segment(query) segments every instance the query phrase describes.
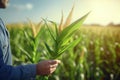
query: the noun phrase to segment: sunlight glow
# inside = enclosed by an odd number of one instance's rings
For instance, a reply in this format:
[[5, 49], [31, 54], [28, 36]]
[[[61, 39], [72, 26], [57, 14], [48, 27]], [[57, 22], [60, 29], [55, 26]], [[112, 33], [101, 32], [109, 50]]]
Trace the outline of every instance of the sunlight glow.
[[114, 24], [120, 23], [119, 19], [120, 21], [120, 14], [119, 16], [120, 12], [120, 7], [119, 9], [120, 1], [118, 0], [85, 0], [86, 2], [85, 1], [86, 5], [84, 5], [88, 7], [85, 7], [89, 9], [87, 10], [91, 10], [91, 14], [90, 14], [89, 18], [86, 23], [93, 24], [91, 23], [96, 23], [100, 24], [105, 25], [109, 24], [111, 22], [116, 23]]
[[120, 16], [116, 17], [117, 14], [120, 13], [120, 10], [118, 9], [118, 5], [117, 1], [113, 0], [98, 0], [100, 1], [96, 0], [95, 1], [95, 3], [93, 3], [93, 13], [95, 17], [96, 15], [96, 19], [94, 20], [99, 20], [100, 25], [101, 24], [105, 24], [103, 25], [108, 24], [111, 22], [112, 22], [116, 23], [117, 21], [120, 17]]

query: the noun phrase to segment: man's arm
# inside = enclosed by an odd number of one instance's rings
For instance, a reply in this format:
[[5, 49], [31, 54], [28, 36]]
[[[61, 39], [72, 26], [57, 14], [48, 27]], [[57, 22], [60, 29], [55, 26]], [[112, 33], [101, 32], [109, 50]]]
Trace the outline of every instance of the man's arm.
[[23, 67], [23, 65], [15, 67], [8, 65], [5, 64], [3, 60], [3, 55], [1, 47], [0, 48], [0, 79], [3, 80], [35, 80], [32, 78], [35, 78], [36, 72], [36, 65], [34, 64], [28, 65], [24, 65]]

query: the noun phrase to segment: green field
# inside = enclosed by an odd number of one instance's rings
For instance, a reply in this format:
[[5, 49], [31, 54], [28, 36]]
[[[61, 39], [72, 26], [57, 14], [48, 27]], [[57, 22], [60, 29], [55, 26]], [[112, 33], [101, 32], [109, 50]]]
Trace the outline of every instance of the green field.
[[[54, 75], [49, 76], [49, 80], [120, 80], [120, 36], [119, 31], [120, 33], [120, 27], [116, 27], [112, 26], [107, 27], [87, 26], [83, 26], [85, 27], [81, 27], [80, 30], [76, 31], [75, 35], [73, 36], [71, 40], [73, 40], [77, 38], [81, 38], [79, 44], [78, 44], [73, 48], [71, 48], [64, 52], [58, 59], [60, 59], [62, 63], [61, 63], [57, 69], [53, 74]], [[38, 41], [34, 45], [35, 40], [34, 37], [30, 37], [28, 36], [32, 36], [32, 31], [31, 27], [28, 27], [31, 25], [25, 24], [9, 24], [7, 26], [9, 30], [11, 38], [10, 39], [13, 57], [13, 61], [14, 65], [24, 64], [31, 63], [36, 63], [40, 61], [40, 60], [49, 59], [46, 57], [46, 53], [48, 52], [44, 44], [44, 42], [46, 42], [50, 45], [53, 43], [50, 36], [49, 32], [46, 27], [42, 26], [43, 27], [39, 30], [41, 31]], [[53, 29], [52, 26], [51, 29]], [[35, 47], [36, 45], [37, 47], [37, 48]]]

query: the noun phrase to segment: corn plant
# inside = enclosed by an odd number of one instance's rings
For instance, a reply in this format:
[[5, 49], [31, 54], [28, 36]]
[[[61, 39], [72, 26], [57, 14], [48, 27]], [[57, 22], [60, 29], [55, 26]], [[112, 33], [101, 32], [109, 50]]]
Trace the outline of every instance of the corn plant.
[[[27, 40], [26, 45], [25, 47], [24, 45], [24, 49], [22, 46], [18, 45], [19, 49], [27, 56], [28, 60], [32, 63], [38, 63], [40, 60], [41, 56], [39, 55], [43, 55], [40, 53], [43, 52], [39, 50], [40, 42], [40, 37], [42, 33], [44, 30], [44, 28], [41, 28], [45, 25], [42, 25], [42, 21], [36, 25], [37, 24], [34, 24], [30, 19], [29, 22], [32, 32], [31, 30], [32, 33], [29, 33], [29, 31], [24, 31], [25, 39], [26, 42]], [[47, 77], [40, 76], [40, 80], [45, 80], [49, 78]], [[39, 79], [39, 77], [36, 78]]]
[[[82, 24], [87, 16], [88, 16], [89, 13], [87, 14], [81, 18], [77, 20], [71, 24], [66, 27], [65, 25], [65, 28], [61, 31], [60, 32], [55, 22], [49, 21], [51, 23], [55, 25], [55, 31], [51, 31], [49, 27], [49, 26], [45, 20], [45, 23], [51, 36], [51, 40], [52, 39], [54, 43], [51, 45], [49, 45], [45, 42], [46, 49], [48, 50], [48, 54], [46, 55], [48, 59], [55, 59], [62, 55], [64, 52], [70, 48], [72, 48], [79, 43], [79, 42], [81, 38], [77, 38], [76, 40], [73, 40], [72, 37]], [[55, 32], [55, 36], [54, 34]]]
[[19, 49], [28, 57], [29, 61], [33, 63], [37, 63], [40, 59], [40, 52], [38, 52], [39, 41], [40, 43], [39, 39], [42, 32], [40, 29], [42, 24], [42, 22], [40, 22], [40, 23], [36, 25], [33, 23], [31, 23], [33, 22], [29, 20], [29, 23], [32, 31], [31, 32], [33, 33], [31, 33], [28, 31], [24, 31], [25, 40], [26, 44], [26, 46], [20, 47], [22, 46], [18, 45]]

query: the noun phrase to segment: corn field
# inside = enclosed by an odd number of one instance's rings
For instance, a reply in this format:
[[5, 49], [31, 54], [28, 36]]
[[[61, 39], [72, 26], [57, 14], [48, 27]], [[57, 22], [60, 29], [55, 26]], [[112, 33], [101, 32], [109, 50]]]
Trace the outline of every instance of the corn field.
[[[77, 39], [75, 38], [80, 38], [80, 39], [79, 43], [72, 48], [70, 48], [61, 55], [58, 59], [60, 59], [62, 63], [59, 66], [55, 72], [50, 76], [49, 75], [49, 80], [119, 80], [120, 74], [120, 38], [119, 31], [120, 33], [120, 28], [118, 27], [110, 26], [112, 27], [81, 27], [80, 30], [76, 31], [74, 37], [73, 35], [71, 40]], [[39, 37], [38, 41], [35, 41], [34, 36], [31, 34], [33, 33], [31, 28], [30, 28], [28, 24], [9, 24], [7, 26], [10, 32], [11, 38], [11, 46], [13, 55], [13, 59], [14, 65], [24, 64], [29, 63], [36, 63], [40, 61], [45, 59], [49, 59], [50, 58], [46, 57], [48, 52], [45, 45], [44, 44], [44, 40], [47, 44], [51, 45], [55, 42], [52, 42], [51, 37], [47, 28], [46, 28], [44, 24], [40, 29]], [[54, 25], [48, 25], [52, 28], [50, 29], [54, 29], [53, 26]], [[31, 36], [31, 37], [28, 36], [32, 35]], [[16, 26], [18, 27], [13, 27]], [[37, 49], [36, 47], [37, 45]]]
[[80, 27], [86, 18], [89, 14], [89, 13], [70, 24], [73, 10], [75, 6], [73, 6], [64, 24], [63, 21], [63, 16], [62, 14], [61, 20], [59, 26], [56, 22], [44, 19], [37, 24], [32, 22], [29, 18], [28, 23], [8, 24], [7, 26], [10, 32], [11, 40], [10, 39], [13, 57], [13, 61], [14, 65], [36, 63], [42, 60], [51, 59], [57, 59], [61, 60], [62, 63], [59, 65], [57, 69], [52, 75], [48, 76], [41, 76], [36, 78], [36, 80], [120, 80], [120, 34], [119, 36], [120, 28], [118, 27], [110, 26], [106, 27], [90, 26], [84, 26]]

